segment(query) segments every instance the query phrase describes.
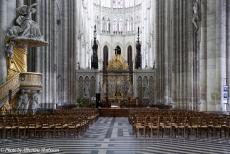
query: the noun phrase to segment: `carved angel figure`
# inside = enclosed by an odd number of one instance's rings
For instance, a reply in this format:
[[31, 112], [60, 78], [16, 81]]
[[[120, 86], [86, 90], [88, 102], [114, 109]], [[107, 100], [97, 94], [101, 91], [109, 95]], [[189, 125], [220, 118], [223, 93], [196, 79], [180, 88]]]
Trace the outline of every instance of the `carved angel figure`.
[[18, 104], [18, 108], [19, 112], [23, 114], [27, 113], [27, 112], [29, 105], [29, 100], [28, 95], [23, 89], [22, 92], [20, 96], [19, 95]]
[[37, 38], [41, 37], [41, 34], [38, 23], [32, 20], [32, 13], [33, 15], [36, 11], [37, 10], [33, 7], [37, 6], [37, 3], [34, 4], [30, 6], [28, 6], [24, 5], [18, 8], [17, 7], [16, 14], [17, 12], [16, 22], [15, 26], [12, 27], [8, 30], [7, 35], [7, 36], [12, 37], [16, 37], [18, 36], [32, 38]]
[[39, 91], [37, 92], [33, 92], [31, 99], [31, 107], [33, 114], [36, 113], [37, 109], [39, 105]]

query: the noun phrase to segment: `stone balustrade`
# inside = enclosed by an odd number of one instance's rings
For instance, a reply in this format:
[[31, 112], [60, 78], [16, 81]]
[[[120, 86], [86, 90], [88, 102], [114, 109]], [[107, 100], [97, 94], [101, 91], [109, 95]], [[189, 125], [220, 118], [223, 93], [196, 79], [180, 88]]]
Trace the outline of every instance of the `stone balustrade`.
[[20, 73], [20, 78], [19, 76], [20, 84], [20, 89], [36, 90], [41, 90], [42, 88], [42, 74], [40, 73], [31, 72], [28, 72], [24, 73]]
[[27, 72], [25, 73], [20, 73], [17, 74], [6, 82], [4, 84], [0, 85], [0, 107], [8, 100], [10, 95], [11, 95], [11, 97], [15, 95], [20, 89], [23, 89], [33, 91], [37, 91], [42, 89], [42, 75], [41, 73]]

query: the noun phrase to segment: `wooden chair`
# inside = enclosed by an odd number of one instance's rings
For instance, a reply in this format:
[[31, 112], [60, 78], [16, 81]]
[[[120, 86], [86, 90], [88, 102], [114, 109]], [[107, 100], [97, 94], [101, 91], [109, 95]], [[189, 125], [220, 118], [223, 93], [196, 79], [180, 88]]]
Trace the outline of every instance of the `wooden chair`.
[[4, 116], [0, 116], [0, 134], [1, 138], [4, 138], [5, 134], [5, 125]]
[[210, 127], [209, 122], [211, 120], [206, 119], [208, 118], [202, 117], [200, 118], [199, 119], [199, 126], [198, 130], [199, 128], [200, 137], [202, 137], [202, 134], [206, 134], [206, 137], [208, 137], [209, 133], [209, 125]]
[[37, 130], [39, 127], [39, 125], [37, 125], [37, 118], [35, 116], [31, 115], [32, 116], [27, 117], [27, 134], [29, 138], [33, 133], [34, 138], [35, 136], [36, 138], [37, 133], [36, 135]]
[[172, 125], [174, 126], [172, 127], [176, 128], [174, 129], [175, 137], [181, 135], [183, 136], [181, 137], [185, 137], [186, 130], [185, 132], [186, 129], [187, 119], [188, 118], [179, 116], [177, 117], [176, 118], [176, 123]]
[[146, 117], [142, 116], [137, 116], [135, 119], [134, 125], [136, 136], [137, 137], [141, 135], [140, 130], [143, 130], [143, 134], [145, 137], [146, 123]]
[[75, 117], [69, 117], [67, 123], [67, 128], [66, 126], [67, 130], [67, 133], [69, 136], [73, 134], [74, 138], [75, 137], [77, 136], [78, 138], [80, 131], [80, 125], [76, 119]]
[[193, 134], [194, 131], [196, 138], [198, 134], [199, 122], [199, 117], [192, 117], [188, 119], [186, 126], [188, 137]]
[[23, 116], [19, 117], [21, 116], [17, 117], [18, 122], [17, 131], [18, 129], [17, 135], [18, 133], [18, 138], [21, 138], [21, 134], [23, 134], [24, 139], [26, 136], [27, 126], [27, 122], [26, 124], [27, 120], [27, 117]]
[[148, 136], [152, 137], [154, 135], [154, 131], [156, 131], [156, 134], [158, 138], [159, 136], [160, 122], [160, 117], [156, 116], [151, 116], [149, 122], [148, 123], [148, 127], [150, 130], [150, 135]]
[[59, 115], [52, 117], [53, 121], [53, 125], [50, 125], [52, 126], [50, 127], [54, 129], [50, 129], [54, 131], [51, 131], [55, 137], [57, 137], [61, 135], [62, 136], [66, 136], [66, 132], [67, 124], [64, 122], [66, 122], [65, 119], [66, 118], [65, 115]]
[[50, 117], [49, 119], [47, 116], [43, 116], [39, 118], [38, 124], [39, 128], [38, 131], [40, 132], [40, 136], [43, 137], [50, 137], [51, 133], [55, 132], [54, 131], [54, 125], [52, 120], [54, 120]]
[[163, 130], [162, 134], [162, 138], [165, 134], [166, 136], [168, 134], [171, 138], [172, 132], [172, 122], [171, 124], [172, 118], [170, 117], [163, 117], [163, 121], [161, 122], [162, 132]]
[[[13, 133], [17, 127], [16, 127], [15, 123], [15, 119], [11, 116], [8, 116], [8, 115], [4, 117], [4, 126], [5, 130], [4, 134], [5, 134], [4, 138], [13, 137]], [[10, 132], [10, 136], [9, 134]]]

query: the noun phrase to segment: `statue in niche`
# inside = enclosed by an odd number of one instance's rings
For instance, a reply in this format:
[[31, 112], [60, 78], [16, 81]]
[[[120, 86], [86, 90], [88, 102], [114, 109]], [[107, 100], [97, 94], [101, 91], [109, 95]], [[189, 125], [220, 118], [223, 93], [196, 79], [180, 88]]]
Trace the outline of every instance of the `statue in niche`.
[[36, 11], [37, 10], [33, 7], [37, 6], [37, 3], [34, 4], [30, 6], [28, 6], [24, 5], [18, 8], [17, 8], [16, 12], [17, 14], [16, 18], [15, 25], [8, 30], [7, 32], [7, 36], [10, 37], [19, 37], [36, 38], [40, 38], [41, 36], [41, 34], [38, 23], [32, 20], [32, 13], [33, 15]]
[[17, 64], [16, 66], [13, 56], [14, 58], [14, 50], [15, 42], [13, 41], [8, 41], [10, 42], [6, 43], [5, 47], [6, 49], [7, 63], [8, 73], [8, 77], [10, 77], [16, 72], [18, 72], [19, 68], [18, 70]]
[[39, 91], [35, 92], [37, 91], [33, 92], [32, 96], [31, 97], [31, 107], [33, 114], [36, 113], [37, 109], [39, 105]]
[[11, 60], [13, 57], [13, 51], [15, 44], [15, 42], [14, 41], [10, 41], [7, 43], [6, 44], [5, 48], [6, 46], [6, 52], [7, 58], [8, 56]]
[[90, 98], [89, 86], [87, 84], [85, 85], [86, 87], [84, 89], [84, 94], [85, 98]]
[[192, 22], [197, 32], [199, 29], [200, 15], [200, 1], [198, 0], [194, 0], [193, 3], [193, 17]]
[[27, 113], [27, 112], [29, 105], [29, 101], [28, 94], [23, 90], [22, 89], [21, 94], [19, 97], [18, 102], [18, 109], [19, 113], [23, 114]]

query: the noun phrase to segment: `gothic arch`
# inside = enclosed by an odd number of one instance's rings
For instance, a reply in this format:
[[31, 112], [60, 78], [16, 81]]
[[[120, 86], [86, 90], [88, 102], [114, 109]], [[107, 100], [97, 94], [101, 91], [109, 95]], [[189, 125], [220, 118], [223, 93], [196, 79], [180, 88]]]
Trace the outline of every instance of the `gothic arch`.
[[148, 85], [148, 77], [146, 76], [144, 76], [143, 81], [143, 87], [147, 87]]
[[90, 97], [90, 80], [88, 76], [86, 76], [84, 82], [84, 97], [90, 98], [88, 97]]
[[137, 80], [137, 95], [140, 101], [141, 99], [142, 101], [142, 78], [140, 75]]
[[117, 42], [112, 46], [113, 48], [112, 47], [113, 51], [111, 51], [115, 54], [114, 48], [115, 49], [118, 45], [121, 49], [121, 55], [124, 55], [124, 48], [122, 44], [118, 42]]
[[150, 76], [149, 81], [149, 96], [150, 104], [155, 104], [154, 91], [154, 80], [153, 76]]
[[107, 45], [106, 44], [103, 48], [103, 66], [106, 67], [107, 67], [109, 58], [109, 49]]
[[129, 66], [132, 67], [132, 53], [133, 55], [132, 47], [130, 44], [127, 49], [127, 61]]
[[83, 86], [84, 80], [82, 76], [80, 76], [78, 80], [79, 85], [78, 89], [79, 87], [79, 97], [82, 98], [84, 94], [84, 84]]
[[144, 76], [143, 81], [143, 96], [144, 98], [148, 98], [149, 97], [149, 93], [148, 95], [149, 91], [148, 82], [148, 77], [146, 76]]
[[92, 76], [90, 80], [90, 95], [91, 97], [95, 97], [96, 95], [96, 80], [94, 76]]
[[[101, 44], [99, 44], [99, 49], [100, 49], [99, 53], [101, 54], [97, 55], [103, 60], [103, 50], [106, 45], [108, 47], [108, 51], [111, 52], [111, 45], [106, 41]], [[111, 56], [110, 52], [108, 55]], [[109, 60], [111, 57], [108, 57]]]

